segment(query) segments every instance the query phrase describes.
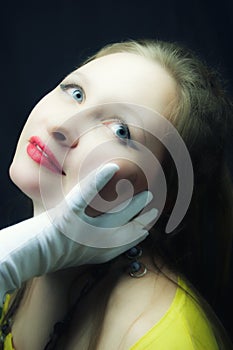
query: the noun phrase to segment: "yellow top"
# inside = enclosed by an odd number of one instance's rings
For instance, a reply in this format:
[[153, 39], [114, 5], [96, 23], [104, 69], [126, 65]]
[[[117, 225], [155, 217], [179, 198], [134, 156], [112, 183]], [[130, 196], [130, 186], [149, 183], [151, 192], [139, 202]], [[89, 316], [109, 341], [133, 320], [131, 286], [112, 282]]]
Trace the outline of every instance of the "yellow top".
[[[178, 284], [182, 287], [177, 289], [176, 294], [170, 307], [163, 317], [142, 337], [132, 346], [130, 350], [179, 350], [217, 350], [221, 348], [218, 345], [209, 321], [206, 316], [193, 292], [191, 291], [183, 280], [179, 277]], [[184, 290], [188, 292], [187, 294]]]
[[[181, 288], [177, 288], [176, 294], [170, 307], [163, 317], [142, 337], [132, 346], [130, 350], [194, 350], [220, 350], [211, 327], [210, 323], [198, 302], [193, 299], [189, 294], [194, 295], [183, 280], [179, 278], [178, 282]], [[4, 344], [4, 350], [14, 350], [12, 338], [12, 334], [10, 333], [5, 337]], [[3, 318], [9, 306], [10, 296], [7, 295], [3, 308], [0, 320], [0, 327], [2, 324]], [[1, 340], [2, 334], [0, 330], [0, 338]], [[186, 289], [188, 293], [185, 292]]]
[[[0, 340], [4, 339], [4, 346], [3, 350], [14, 350], [13, 343], [12, 335], [13, 334], [9, 333], [5, 336], [3, 334], [1, 328], [0, 331]], [[10, 301], [10, 296], [11, 295], [7, 294], [5, 300], [2, 311], [0, 319], [0, 326], [3, 326], [5, 323], [3, 321], [5, 315], [8, 309]]]

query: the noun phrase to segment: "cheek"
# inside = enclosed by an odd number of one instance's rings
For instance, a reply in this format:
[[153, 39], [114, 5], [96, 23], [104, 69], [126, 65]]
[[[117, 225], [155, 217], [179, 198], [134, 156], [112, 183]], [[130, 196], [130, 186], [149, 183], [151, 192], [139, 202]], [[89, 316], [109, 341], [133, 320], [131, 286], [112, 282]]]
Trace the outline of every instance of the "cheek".
[[127, 160], [117, 160], [115, 161], [120, 167], [120, 169], [99, 194], [90, 204], [91, 205], [87, 207], [86, 212], [89, 216], [96, 216], [103, 212], [110, 210], [136, 194], [147, 189], [147, 181], [145, 176], [139, 166], [132, 162]]
[[147, 188], [147, 183], [146, 178], [143, 172], [138, 165], [128, 160], [118, 160], [114, 162], [119, 165], [120, 169], [113, 178], [106, 186], [101, 193], [104, 198], [108, 200], [113, 200], [119, 195], [128, 199], [133, 190], [133, 195]]

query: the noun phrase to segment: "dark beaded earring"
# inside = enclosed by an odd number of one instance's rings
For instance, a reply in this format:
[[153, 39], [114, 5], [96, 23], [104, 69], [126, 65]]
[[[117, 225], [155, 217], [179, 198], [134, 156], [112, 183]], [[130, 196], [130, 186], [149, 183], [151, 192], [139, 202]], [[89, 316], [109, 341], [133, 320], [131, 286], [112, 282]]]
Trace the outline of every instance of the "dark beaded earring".
[[126, 254], [127, 258], [132, 259], [136, 259], [142, 255], [142, 248], [138, 246], [134, 246], [136, 247], [133, 247], [126, 252]]
[[129, 273], [131, 277], [133, 277], [137, 278], [142, 277], [147, 273], [147, 269], [145, 265], [139, 261], [138, 262], [138, 258], [142, 255], [142, 248], [138, 246], [132, 248], [126, 252], [126, 257], [131, 260], [132, 260], [129, 266]]

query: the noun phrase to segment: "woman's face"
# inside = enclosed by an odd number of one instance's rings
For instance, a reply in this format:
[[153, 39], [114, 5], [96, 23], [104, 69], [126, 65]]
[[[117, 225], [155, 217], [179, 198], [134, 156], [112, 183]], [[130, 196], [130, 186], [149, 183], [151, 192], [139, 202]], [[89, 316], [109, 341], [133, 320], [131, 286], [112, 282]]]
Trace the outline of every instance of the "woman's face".
[[[153, 117], [152, 111], [156, 111], [162, 115], [166, 116], [176, 98], [176, 89], [175, 82], [161, 66], [138, 55], [127, 53], [116, 53], [96, 59], [76, 70], [64, 79], [62, 83], [44, 97], [33, 109], [27, 121], [21, 134], [10, 170], [10, 175], [15, 184], [33, 200], [36, 211], [42, 211], [44, 195], [50, 206], [55, 205], [77, 182], [81, 178], [100, 165], [110, 161], [117, 163], [120, 167], [119, 171], [101, 193], [105, 199], [110, 200], [116, 198], [115, 184], [121, 179], [126, 179], [132, 182], [135, 192], [139, 192], [147, 187], [147, 179], [140, 166], [140, 161], [147, 159], [145, 149], [157, 154], [157, 158], [162, 157], [162, 149], [160, 150], [151, 130], [158, 128], [157, 121]], [[151, 163], [148, 158], [148, 164], [144, 164], [152, 175]], [[46, 152], [44, 158], [41, 152], [44, 147]], [[124, 193], [124, 183], [121, 191]]]

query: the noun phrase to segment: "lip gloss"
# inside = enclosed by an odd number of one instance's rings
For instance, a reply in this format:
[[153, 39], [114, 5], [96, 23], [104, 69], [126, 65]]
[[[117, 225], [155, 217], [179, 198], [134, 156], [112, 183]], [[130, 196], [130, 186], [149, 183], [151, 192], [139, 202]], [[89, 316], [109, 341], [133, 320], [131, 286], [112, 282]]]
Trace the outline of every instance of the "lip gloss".
[[32, 160], [48, 169], [53, 172], [59, 174], [65, 175], [65, 174], [60, 164], [52, 152], [41, 139], [37, 136], [32, 136], [29, 141], [29, 143], [27, 147], [27, 153]]

